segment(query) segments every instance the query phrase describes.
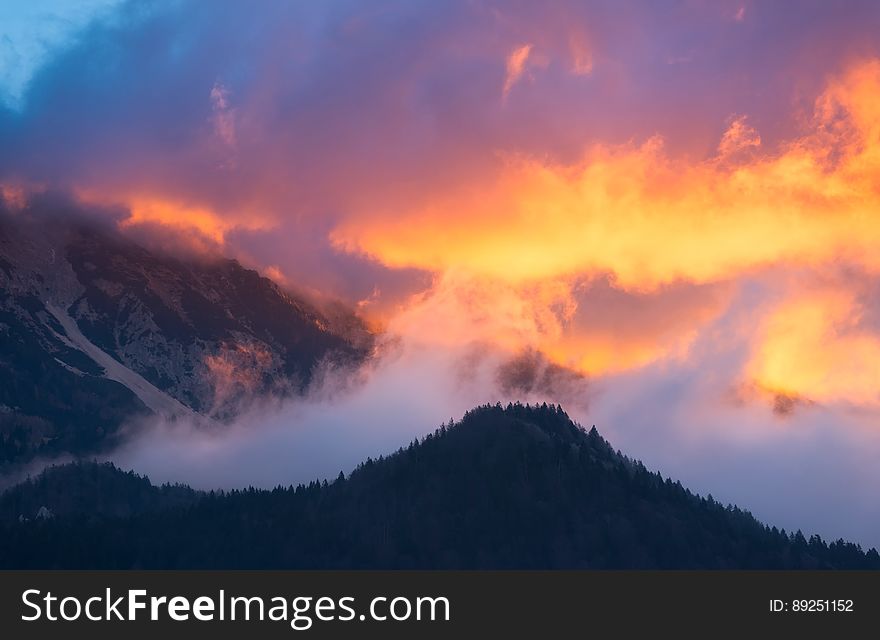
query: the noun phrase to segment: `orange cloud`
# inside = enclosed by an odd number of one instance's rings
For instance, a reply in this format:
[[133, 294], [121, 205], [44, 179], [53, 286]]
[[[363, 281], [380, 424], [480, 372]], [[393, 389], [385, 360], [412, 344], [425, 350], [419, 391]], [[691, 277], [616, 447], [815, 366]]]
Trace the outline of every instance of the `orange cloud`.
[[682, 360], [690, 356], [690, 348], [700, 333], [725, 310], [729, 302], [731, 287], [727, 284], [719, 286], [684, 286], [666, 287], [650, 293], [631, 293], [612, 287], [604, 278], [578, 288], [575, 294], [577, 309], [558, 336], [549, 336], [540, 346], [554, 362], [590, 375], [599, 375], [636, 369], [664, 359]]
[[[858, 265], [869, 274], [880, 270], [880, 113], [880, 60], [861, 63], [827, 84], [802, 135], [770, 150], [745, 115], [732, 117], [711, 158], [672, 157], [658, 136], [638, 144], [590, 146], [575, 163], [562, 164], [540, 157], [507, 152], [489, 173], [477, 169], [461, 183], [408, 190], [391, 188], [380, 197], [357, 197], [358, 189], [339, 185], [353, 194], [330, 238], [336, 249], [367, 255], [389, 268], [419, 268], [434, 273], [434, 287], [381, 317], [389, 331], [433, 343], [490, 342], [514, 354], [526, 347], [544, 352], [553, 362], [593, 376], [632, 370], [663, 360], [686, 358], [696, 338], [727, 308], [727, 284], [773, 265], [819, 267], [839, 260]], [[858, 326], [860, 308], [851, 294], [813, 294], [792, 300], [763, 321], [743, 377], [776, 394], [819, 401], [877, 402], [880, 338]], [[197, 231], [220, 245], [234, 228], [269, 229], [274, 221], [246, 210], [218, 211], [206, 205], [137, 193], [112, 200], [128, 203], [131, 213], [124, 225], [154, 224]], [[505, 95], [534, 61], [531, 44], [516, 48], [508, 57]], [[381, 300], [377, 288], [359, 307], [375, 314]], [[224, 112], [230, 105], [220, 89], [212, 97]], [[264, 265], [278, 279], [281, 269]], [[571, 52], [575, 64], [585, 49]]]
[[265, 230], [273, 228], [275, 222], [269, 217], [243, 210], [235, 217], [226, 215], [202, 204], [172, 200], [165, 197], [134, 194], [120, 195], [87, 189], [77, 189], [75, 193], [81, 202], [89, 204], [123, 206], [128, 209], [129, 215], [119, 223], [122, 228], [133, 227], [140, 225], [159, 225], [166, 228], [190, 232], [194, 231], [218, 245], [223, 245], [227, 234], [234, 229]]
[[[513, 351], [525, 347], [540, 349], [555, 362], [592, 375], [631, 370], [665, 359], [686, 358], [695, 339], [728, 307], [725, 285], [774, 265], [786, 268], [816, 267], [842, 261], [859, 266], [869, 274], [880, 272], [880, 60], [862, 63], [828, 84], [815, 103], [813, 118], [801, 136], [769, 151], [745, 116], [734, 117], [721, 137], [716, 156], [700, 160], [670, 157], [659, 138], [617, 147], [597, 145], [587, 150], [581, 161], [567, 166], [524, 155], [505, 154], [492, 181], [478, 181], [430, 196], [408, 209], [361, 211], [335, 228], [330, 239], [341, 249], [365, 254], [390, 267], [420, 267], [438, 273], [437, 284], [394, 321], [391, 329], [416, 326], [422, 337], [455, 343], [468, 339], [491, 341]], [[837, 290], [795, 298], [759, 321], [760, 333], [751, 335], [753, 354], [742, 376], [781, 397], [801, 397], [820, 402], [877, 403], [880, 379], [880, 336], [859, 327], [860, 310], [855, 295]], [[585, 295], [578, 282], [603, 282], [610, 283]], [[702, 294], [675, 294], [690, 287], [709, 287]]]
[[761, 137], [755, 129], [746, 123], [746, 116], [741, 116], [734, 119], [723, 135], [718, 147], [718, 153], [719, 157], [729, 157], [741, 151], [751, 148], [757, 148], [761, 146]]
[[266, 267], [264, 271], [266, 277], [283, 286], [288, 285], [288, 279], [284, 273], [278, 265], [271, 265]]
[[515, 287], [450, 271], [439, 277], [431, 289], [412, 298], [401, 312], [390, 320], [388, 328], [393, 333], [406, 336], [413, 341], [444, 345], [451, 347], [470, 342], [487, 342], [511, 351], [517, 351], [528, 345], [539, 345], [546, 340], [560, 337], [574, 310], [571, 285], [565, 283], [555, 282], [537, 283], [527, 287]]
[[803, 397], [816, 402], [846, 402], [863, 405], [880, 405], [880, 336], [861, 327], [863, 310], [851, 292], [839, 288], [799, 294], [781, 305], [764, 321], [758, 342], [746, 371], [747, 375], [764, 389], [783, 396]]
[[208, 209], [200, 206], [184, 205], [159, 199], [137, 198], [129, 202], [130, 216], [123, 222], [123, 226], [137, 225], [143, 223], [158, 223], [169, 226], [195, 229], [216, 242], [222, 244], [226, 233], [233, 226], [229, 222]]
[[0, 183], [0, 198], [6, 206], [12, 209], [21, 209], [25, 207], [27, 202], [27, 193], [24, 187], [20, 185], [12, 183]]
[[628, 293], [614, 288], [605, 281], [582, 284], [565, 281], [548, 281], [516, 285], [450, 271], [439, 277], [431, 289], [415, 297], [389, 322], [388, 329], [393, 334], [406, 336], [410, 341], [452, 348], [469, 343], [491, 344], [512, 354], [527, 350], [539, 350], [554, 363], [588, 375], [600, 375], [638, 368], [665, 358], [684, 358], [698, 333], [723, 311], [728, 301], [728, 287], [674, 287], [648, 294]]
[[669, 157], [658, 137], [639, 145], [591, 147], [578, 164], [560, 165], [538, 158], [507, 154], [492, 182], [467, 185], [432, 196], [408, 210], [380, 210], [350, 218], [335, 229], [331, 236], [337, 247], [366, 254], [389, 266], [422, 268], [439, 272], [454, 269], [514, 284], [591, 274], [612, 273], [618, 286], [631, 290], [653, 290], [673, 281], [713, 282], [781, 261], [814, 265], [844, 256], [873, 271], [880, 267], [880, 142], [880, 60], [861, 64], [830, 85], [816, 103], [815, 118], [808, 132], [778, 149], [731, 163], [724, 153], [759, 146], [759, 136], [741, 119], [735, 120], [721, 141], [721, 156], [700, 161]]
[[513, 50], [508, 56], [506, 64], [506, 76], [502, 94], [506, 98], [511, 89], [521, 77], [525, 69], [526, 64], [532, 49], [532, 44], [525, 44]]

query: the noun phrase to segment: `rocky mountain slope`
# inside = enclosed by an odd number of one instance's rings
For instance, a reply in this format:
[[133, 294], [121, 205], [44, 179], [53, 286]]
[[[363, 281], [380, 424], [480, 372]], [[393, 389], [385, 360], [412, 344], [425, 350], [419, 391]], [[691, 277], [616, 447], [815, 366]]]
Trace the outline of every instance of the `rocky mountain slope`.
[[209, 420], [228, 419], [255, 397], [268, 392], [286, 394], [303, 392], [321, 366], [350, 366], [369, 354], [371, 335], [354, 316], [328, 319], [314, 306], [233, 260], [216, 257], [178, 257], [149, 250], [122, 236], [113, 226], [87, 220], [63, 209], [63, 203], [42, 203], [42, 212], [0, 212], [0, 464], [44, 454], [90, 451], [108, 441], [124, 422], [140, 415], [197, 415]]

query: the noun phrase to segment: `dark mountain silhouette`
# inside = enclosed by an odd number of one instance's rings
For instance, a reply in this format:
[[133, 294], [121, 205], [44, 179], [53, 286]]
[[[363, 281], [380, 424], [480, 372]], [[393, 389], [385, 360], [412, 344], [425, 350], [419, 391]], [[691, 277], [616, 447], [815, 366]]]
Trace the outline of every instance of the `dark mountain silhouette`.
[[[183, 488], [149, 488], [147, 481], [106, 466], [83, 465], [51, 471], [41, 478], [7, 492], [0, 501], [0, 567], [183, 568], [880, 568], [880, 557], [874, 549], [865, 554], [857, 545], [789, 534], [761, 524], [747, 512], [696, 495], [617, 452], [594, 430], [581, 430], [558, 406], [483, 406], [388, 457], [364, 462], [349, 477], [297, 487], [202, 494], [196, 499]], [[127, 504], [141, 512], [128, 516], [105, 504]], [[54, 495], [68, 507], [56, 506]]]
[[36, 518], [42, 509], [53, 517], [100, 518], [135, 516], [171, 508], [193, 505], [205, 494], [182, 484], [155, 486], [146, 477], [120, 470], [110, 463], [77, 462], [64, 465], [56, 465], [0, 494], [0, 523], [22, 522]]
[[5, 212], [0, 202], [0, 467], [39, 456], [92, 452], [110, 445], [121, 424], [152, 413], [172, 418], [181, 415], [220, 421], [230, 418], [250, 400], [268, 392], [278, 395], [302, 393], [321, 366], [346, 366], [361, 362], [371, 349], [371, 335], [355, 316], [335, 309], [331, 317], [234, 260], [211, 256], [184, 258], [146, 248], [121, 235], [112, 225], [87, 218], [60, 199], [46, 195], [36, 197], [26, 212]]

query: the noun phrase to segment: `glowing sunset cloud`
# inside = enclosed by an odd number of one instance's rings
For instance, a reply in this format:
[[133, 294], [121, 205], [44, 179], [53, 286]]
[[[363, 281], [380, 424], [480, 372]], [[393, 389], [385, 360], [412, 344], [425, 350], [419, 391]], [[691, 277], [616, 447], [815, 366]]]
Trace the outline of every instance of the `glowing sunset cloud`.
[[124, 228], [147, 224], [157, 225], [186, 232], [200, 234], [209, 240], [219, 245], [223, 245], [229, 232], [237, 228], [254, 229], [271, 229], [273, 225], [272, 221], [257, 215], [250, 215], [237, 219], [231, 219], [222, 215], [203, 205], [172, 201], [160, 198], [136, 195], [128, 196], [103, 196], [92, 191], [80, 190], [79, 196], [83, 202], [104, 205], [117, 204], [121, 201], [128, 210], [128, 216], [119, 223]]
[[864, 311], [848, 290], [825, 290], [800, 295], [783, 303], [766, 319], [747, 372], [759, 385], [768, 390], [785, 395], [802, 396], [818, 402], [845, 402], [870, 406], [880, 406], [880, 336], [860, 325]]
[[507, 73], [503, 89], [503, 94], [505, 98], [510, 90], [518, 81], [525, 70], [528, 59], [532, 48], [532, 44], [524, 44], [511, 52], [507, 59]]
[[719, 317], [730, 301], [730, 287], [726, 285], [693, 287], [687, 286], [667, 287], [651, 293], [628, 293], [600, 281], [578, 291], [571, 298], [577, 305], [563, 331], [554, 336], [546, 336], [538, 345], [555, 362], [593, 376], [638, 369], [660, 360], [686, 360], [693, 343], [703, 330]]
[[740, 116], [732, 121], [730, 125], [725, 131], [719, 144], [718, 149], [718, 154], [719, 158], [723, 158], [730, 157], [739, 152], [751, 148], [757, 148], [761, 146], [761, 139], [756, 130], [747, 124], [745, 116]]
[[442, 270], [454, 268], [511, 282], [523, 282], [585, 274], [611, 273], [621, 288], [646, 291], [680, 279], [700, 283], [714, 281], [777, 262], [818, 263], [845, 257], [873, 270], [879, 268], [880, 193], [880, 62], [872, 61], [859, 65], [831, 85], [818, 101], [811, 131], [775, 152], [728, 164], [729, 156], [761, 147], [759, 135], [741, 119], [735, 119], [722, 138], [718, 156], [697, 163], [668, 156], [657, 138], [638, 145], [592, 147], [581, 162], [566, 166], [518, 155], [508, 156], [491, 184], [465, 185], [452, 194], [439, 194], [411, 213], [378, 213], [342, 223], [331, 236], [342, 249], [361, 251], [390, 266]]
[[[729, 280], [775, 265], [820, 265], [844, 260], [876, 274], [880, 262], [880, 108], [880, 62], [869, 59], [829, 82], [816, 102], [809, 126], [800, 137], [779, 144], [777, 151], [764, 151], [760, 134], [743, 115], [731, 119], [714, 156], [700, 162], [669, 156], [658, 137], [638, 145], [595, 145], [574, 165], [559, 165], [523, 155], [507, 155], [493, 181], [487, 184], [466, 184], [449, 193], [435, 195], [411, 211], [375, 212], [342, 222], [330, 236], [339, 248], [367, 255], [393, 268], [415, 267], [442, 273], [454, 271], [485, 282], [480, 292], [508, 290], [508, 298], [462, 293], [451, 308], [456, 320], [432, 332], [454, 340], [474, 333], [473, 317], [492, 318], [490, 332], [509, 346], [528, 343], [544, 351], [556, 362], [595, 375], [644, 366], [662, 358], [686, 358], [691, 343], [723, 307], [723, 301], [688, 312], [689, 319], [664, 332], [652, 331], [652, 319], [645, 317], [639, 332], [601, 331], [570, 321], [579, 304], [572, 288], [573, 279], [610, 274], [615, 287], [642, 298], [675, 282], [702, 284]], [[743, 376], [772, 391], [818, 400], [874, 404], [880, 395], [880, 379], [872, 363], [880, 337], [870, 332], [839, 335], [834, 327], [857, 317], [857, 308], [844, 295], [822, 296], [778, 309], [768, 323], [756, 353]], [[480, 299], [495, 315], [460, 306], [463, 300]], [[446, 281], [434, 301], [449, 300], [450, 282]], [[500, 339], [517, 326], [520, 337]]]
[[230, 228], [227, 223], [207, 209], [200, 207], [183, 206], [160, 200], [145, 200], [135, 199], [129, 204], [131, 215], [123, 224], [132, 225], [148, 222], [158, 223], [172, 227], [192, 227], [218, 243], [223, 243], [225, 233]]
[[[77, 194], [81, 201], [127, 211], [124, 229], [169, 231], [175, 237], [199, 237], [289, 286], [326, 299], [340, 297], [375, 323], [426, 345], [485, 342], [510, 353], [536, 349], [556, 363], [597, 378], [687, 363], [705, 355], [703, 343], [735, 315], [741, 354], [722, 372], [732, 387], [744, 383], [821, 402], [871, 403], [879, 384], [865, 367], [846, 369], [856, 345], [870, 353], [879, 323], [854, 321], [871, 313], [845, 280], [834, 298], [813, 283], [785, 285], [773, 292], [785, 305], [754, 301], [741, 293], [770, 274], [852, 267], [869, 280], [880, 277], [880, 56], [876, 40], [880, 17], [875, 4], [855, 2], [847, 12], [805, 2], [797, 26], [780, 6], [732, 2], [615, 7], [562, 0], [537, 8], [525, 3], [451, 1], [446, 7], [267, 2], [260, 11], [232, 8], [221, 17], [200, 2], [161, 3], [145, 14], [123, 5], [119, 19], [100, 22], [34, 75], [18, 111], [0, 110], [0, 184], [42, 184]], [[4, 201], [23, 207], [26, 191], [4, 187]], [[842, 378], [861, 378], [848, 392], [833, 381], [839, 366]], [[794, 352], [813, 363], [795, 372]], [[114, 64], [106, 64], [106, 51], [121, 52]], [[778, 329], [795, 316], [804, 326]], [[834, 319], [831, 326], [810, 324], [816, 318]]]

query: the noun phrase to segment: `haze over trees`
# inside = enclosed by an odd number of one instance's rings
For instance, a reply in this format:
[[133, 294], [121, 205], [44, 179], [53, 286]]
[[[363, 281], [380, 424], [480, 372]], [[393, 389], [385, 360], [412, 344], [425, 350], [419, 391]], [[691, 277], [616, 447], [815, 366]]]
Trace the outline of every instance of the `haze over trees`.
[[[741, 509], [701, 497], [614, 450], [593, 428], [588, 432], [573, 423], [559, 406], [482, 406], [389, 456], [363, 462], [350, 476], [283, 489], [200, 493], [178, 486], [153, 487], [147, 480], [107, 465], [85, 464], [56, 468], [0, 496], [0, 566], [7, 568], [536, 568], [700, 568], [737, 569], [796, 568], [880, 568], [880, 554], [843, 541], [832, 542], [769, 528]], [[34, 517], [43, 506], [51, 511], [51, 517]]]

